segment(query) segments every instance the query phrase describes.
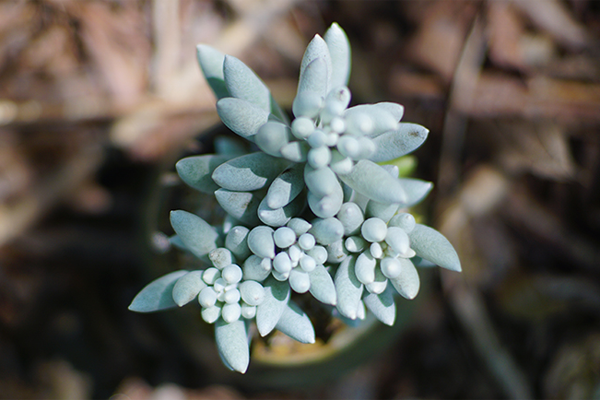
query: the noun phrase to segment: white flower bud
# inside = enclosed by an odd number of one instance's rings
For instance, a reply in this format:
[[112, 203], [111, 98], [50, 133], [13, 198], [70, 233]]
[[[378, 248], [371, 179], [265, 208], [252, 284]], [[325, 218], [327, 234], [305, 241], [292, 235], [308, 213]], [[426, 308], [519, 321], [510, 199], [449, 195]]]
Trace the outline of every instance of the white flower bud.
[[199, 293], [198, 297], [198, 301], [200, 305], [204, 308], [209, 308], [215, 305], [217, 300], [217, 292], [211, 287], [207, 287], [203, 289]]
[[214, 323], [220, 316], [221, 314], [221, 307], [214, 305], [212, 306], [207, 308], [203, 308], [201, 312], [201, 315], [204, 321], [210, 324]]
[[292, 268], [291, 261], [289, 255], [285, 252], [281, 252], [277, 254], [273, 260], [273, 266], [274, 270], [282, 274], [288, 273]]
[[409, 238], [406, 232], [401, 228], [392, 226], [388, 228], [388, 231], [385, 238], [386, 243], [390, 246], [393, 251], [398, 254], [404, 254], [408, 251], [409, 247]]
[[371, 244], [369, 248], [370, 253], [373, 257], [377, 259], [381, 259], [384, 255], [384, 251], [380, 243], [378, 242], [371, 243]]
[[372, 283], [375, 279], [375, 268], [377, 263], [375, 258], [373, 258], [369, 252], [362, 252], [358, 257], [355, 264], [355, 270], [356, 278], [362, 283], [366, 285]]
[[334, 132], [340, 134], [344, 132], [346, 128], [346, 123], [344, 119], [340, 117], [334, 117], [330, 122], [329, 126], [332, 132]]
[[240, 318], [241, 314], [241, 308], [240, 304], [236, 302], [236, 303], [227, 304], [222, 307], [221, 314], [222, 317], [225, 322], [230, 323], [236, 321]]
[[311, 249], [315, 246], [316, 242], [315, 238], [312, 234], [308, 233], [303, 233], [298, 239], [298, 245], [302, 250], [307, 251]]
[[243, 303], [241, 305], [241, 316], [246, 319], [253, 319], [256, 315], [256, 306], [253, 306]]
[[295, 269], [290, 272], [289, 278], [289, 282], [290, 286], [295, 292], [299, 293], [303, 293], [307, 292], [310, 288], [310, 279], [308, 273], [305, 272], [298, 269]]
[[227, 304], [238, 303], [240, 299], [240, 291], [236, 288], [232, 288], [227, 290], [223, 293], [225, 293], [224, 300]]
[[238, 265], [234, 264], [228, 266], [223, 269], [221, 275], [224, 280], [229, 284], [233, 284], [238, 282], [241, 281], [242, 277], [242, 270]]
[[220, 271], [216, 268], [212, 267], [205, 270], [202, 275], [202, 278], [205, 283], [209, 285], [213, 285], [215, 281], [219, 278], [220, 278]]
[[387, 225], [383, 220], [373, 217], [368, 219], [362, 224], [361, 229], [361, 233], [364, 239], [370, 242], [379, 242], [384, 240], [386, 236], [387, 232]]
[[299, 117], [293, 120], [291, 126], [292, 133], [296, 138], [301, 139], [305, 139], [309, 137], [313, 133], [315, 129], [314, 121], [312, 119], [305, 117]]
[[279, 227], [275, 232], [273, 237], [275, 242], [276, 246], [283, 249], [288, 247], [295, 243], [296, 239], [296, 234], [291, 228], [287, 227]]
[[396, 279], [400, 275], [402, 268], [399, 260], [393, 257], [386, 257], [381, 260], [380, 265], [381, 271], [386, 278], [390, 279]]
[[324, 264], [327, 260], [328, 255], [327, 250], [324, 246], [316, 245], [311, 249], [306, 252], [306, 254], [313, 258], [317, 264]]
[[307, 141], [312, 148], [316, 148], [320, 147], [325, 146], [327, 138], [327, 134], [321, 130], [315, 130], [310, 136]]
[[249, 305], [254, 306], [261, 304], [264, 299], [265, 295], [265, 291], [263, 286], [259, 283], [255, 281], [249, 280], [241, 283], [239, 289], [241, 296], [242, 300]]
[[258, 226], [253, 228], [248, 235], [248, 245], [251, 251], [258, 256], [263, 258], [267, 257], [271, 259], [275, 257], [275, 245], [273, 237], [273, 229], [269, 227], [265, 226]]
[[307, 161], [313, 168], [317, 169], [322, 168], [328, 165], [331, 160], [331, 152], [328, 146], [322, 146], [321, 147], [313, 148], [308, 152]]
[[308, 255], [305, 255], [300, 259], [299, 264], [301, 269], [306, 272], [310, 272], [314, 270], [316, 266], [316, 262], [315, 259]]

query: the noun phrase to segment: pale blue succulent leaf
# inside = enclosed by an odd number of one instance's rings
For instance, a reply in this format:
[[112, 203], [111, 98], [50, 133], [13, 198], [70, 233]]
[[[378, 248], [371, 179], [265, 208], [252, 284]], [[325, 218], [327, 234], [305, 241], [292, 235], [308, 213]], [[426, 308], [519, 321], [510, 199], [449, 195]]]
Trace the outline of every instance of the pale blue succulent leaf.
[[375, 104], [362, 104], [360, 105], [354, 106], [347, 109], [344, 114], [348, 125], [351, 125], [353, 120], [367, 116], [372, 120], [373, 125], [369, 132], [365, 132], [366, 135], [374, 138], [386, 132], [397, 130], [399, 126], [398, 121], [392, 112], [388, 111], [387, 107], [382, 107]]
[[282, 172], [272, 183], [269, 187], [267, 194], [265, 198], [269, 207], [273, 209], [284, 207], [297, 197], [302, 191], [305, 185], [303, 174], [304, 169], [302, 164], [295, 164], [290, 168]]
[[338, 213], [343, 203], [344, 196], [343, 195], [343, 190], [337, 185], [335, 193], [321, 197], [316, 196], [310, 191], [308, 192], [307, 199], [309, 207], [316, 216], [322, 218], [328, 218], [332, 217]]
[[276, 157], [281, 157], [281, 148], [289, 142], [292, 136], [290, 128], [286, 124], [275, 121], [269, 121], [260, 127], [258, 131], [254, 137], [254, 141], [261, 150], [270, 155]]
[[373, 314], [378, 319], [385, 324], [391, 326], [394, 324], [396, 316], [396, 308], [392, 291], [389, 286], [380, 294], [369, 293], [363, 297], [363, 301], [366, 306]]
[[338, 264], [344, 261], [347, 257], [349, 253], [345, 247], [343, 238], [342, 239], [326, 246], [327, 252], [327, 263], [332, 264]]
[[328, 47], [332, 63], [332, 68], [331, 87], [334, 88], [341, 86], [347, 85], [349, 80], [351, 69], [351, 49], [349, 41], [345, 32], [337, 23], [333, 23], [324, 35], [324, 39]]
[[393, 115], [393, 116], [396, 120], [398, 122], [402, 119], [404, 112], [404, 107], [401, 105], [397, 103], [389, 102], [379, 102], [372, 105], [373, 106], [382, 109], [388, 112]]
[[375, 153], [369, 159], [375, 162], [383, 162], [396, 159], [412, 152], [422, 145], [427, 138], [429, 130], [420, 125], [412, 123], [400, 123], [398, 129], [384, 133], [378, 136], [373, 138], [375, 144], [377, 149]]
[[222, 164], [214, 170], [212, 177], [215, 182], [224, 189], [236, 191], [252, 191], [260, 189], [268, 185], [285, 169], [290, 165], [289, 161], [281, 158], [273, 157], [262, 152], [256, 152], [235, 158]]
[[204, 76], [216, 97], [219, 99], [231, 96], [225, 84], [223, 72], [223, 67], [225, 55], [212, 47], [201, 44], [197, 46], [197, 59]]
[[172, 294], [173, 299], [177, 305], [181, 307], [196, 298], [201, 290], [207, 286], [205, 282], [202, 279], [202, 275], [203, 271], [197, 270], [188, 273], [179, 278], [173, 287]]
[[400, 204], [394, 203], [391, 204], [381, 203], [371, 200], [368, 201], [366, 208], [366, 217], [375, 217], [379, 218], [385, 222], [388, 222], [396, 213], [400, 207]]
[[407, 196], [407, 201], [401, 205], [405, 208], [409, 208], [421, 202], [429, 194], [433, 187], [433, 183], [431, 182], [421, 180], [412, 178], [399, 178], [399, 181], [403, 187], [405, 191]]
[[330, 195], [337, 191], [341, 191], [341, 185], [337, 178], [335, 173], [328, 167], [316, 169], [307, 164], [305, 165], [304, 172], [304, 180], [309, 190], [319, 198], [325, 196]]
[[233, 370], [241, 373], [245, 373], [248, 367], [250, 359], [249, 343], [247, 330], [245, 322], [240, 319], [230, 323], [226, 322], [220, 318], [215, 322], [215, 339], [219, 353], [225, 364]]
[[390, 280], [390, 281], [397, 292], [405, 298], [411, 300], [415, 298], [419, 291], [420, 287], [420, 279], [417, 271], [413, 263], [408, 259], [401, 257], [397, 259], [400, 263], [401, 271], [398, 277]]
[[311, 220], [312, 227], [308, 232], [313, 235], [318, 243], [322, 245], [329, 245], [343, 238], [344, 232], [344, 227], [338, 219], [334, 217], [327, 218], [318, 218], [312, 221]]
[[216, 190], [220, 187], [213, 181], [212, 176], [213, 171], [221, 164], [229, 159], [229, 157], [220, 155], [214, 155], [210, 155], [192, 156], [181, 159], [176, 164], [176, 169], [181, 179], [189, 186], [204, 193], [212, 194]]
[[286, 224], [295, 216], [299, 215], [304, 209], [306, 202], [305, 198], [302, 196], [298, 196], [290, 203], [282, 207], [273, 209], [267, 203], [267, 198], [262, 199], [257, 211], [260, 220], [267, 225], [274, 227], [280, 227]]
[[232, 56], [226, 55], [223, 66], [223, 70], [225, 83], [230, 94], [236, 98], [245, 100], [257, 106], [268, 113], [271, 113], [271, 95], [269, 89], [263, 82], [251, 69], [238, 59]]
[[219, 189], [214, 193], [217, 201], [228, 214], [237, 220], [249, 225], [255, 225], [260, 222], [257, 213], [258, 208], [262, 199], [262, 194], [257, 192], [240, 192], [223, 189]]
[[265, 290], [265, 297], [261, 304], [257, 306], [257, 311], [256, 318], [257, 328], [261, 336], [264, 336], [268, 334], [274, 329], [282, 315], [289, 300], [291, 291], [288, 283], [278, 281], [272, 277], [268, 277], [264, 284]]
[[342, 181], [357, 192], [367, 197], [372, 200], [382, 203], [405, 203], [407, 199], [406, 194], [402, 185], [399, 180], [392, 177], [385, 169], [369, 160], [360, 160], [355, 165], [352, 171], [346, 175], [338, 176]]
[[183, 243], [186, 249], [196, 256], [200, 258], [204, 256], [217, 247], [218, 233], [214, 228], [201, 218], [189, 212], [181, 210], [176, 210], [170, 212], [170, 221], [173, 228]]
[[172, 272], [153, 281], [144, 287], [134, 298], [128, 309], [132, 311], [141, 312], [152, 312], [177, 307], [177, 303], [173, 300], [173, 289], [177, 281], [183, 276], [189, 272], [185, 270], [181, 270]]
[[325, 304], [336, 305], [337, 301], [337, 297], [335, 285], [332, 277], [325, 267], [321, 264], [317, 264], [314, 270], [309, 273], [310, 283], [310, 292], [316, 299]]
[[297, 163], [301, 163], [306, 161], [308, 152], [310, 150], [310, 146], [304, 141], [292, 141], [284, 145], [280, 150], [281, 156], [290, 161]]
[[336, 272], [334, 280], [337, 297], [337, 308], [341, 315], [351, 319], [356, 319], [358, 316], [358, 310], [363, 292], [365, 286], [356, 278], [355, 269], [355, 265], [356, 257], [352, 256], [348, 256], [342, 261]]
[[460, 260], [456, 251], [448, 240], [438, 231], [430, 227], [420, 224], [416, 224], [414, 228], [409, 235], [411, 243], [411, 248], [415, 251], [417, 255], [443, 268], [453, 271], [461, 272]]
[[232, 97], [227, 97], [217, 101], [217, 113], [225, 125], [235, 133], [248, 140], [253, 141], [256, 134], [261, 126], [268, 122], [269, 118], [269, 113], [257, 106], [245, 100]]
[[323, 97], [327, 95], [329, 74], [328, 67], [326, 60], [321, 57], [314, 60], [308, 64], [301, 74], [298, 86], [297, 93], [309, 92], [313, 92]]
[[275, 327], [275, 328], [295, 340], [302, 343], [311, 344], [315, 342], [315, 333], [314, 328], [307, 314], [294, 302], [291, 299], [285, 307], [281, 316]]
[[[306, 49], [301, 62], [300, 71], [300, 76], [299, 81], [302, 82], [305, 71], [312, 62], [317, 59], [321, 59], [324, 61], [326, 74], [325, 79], [325, 87], [321, 88], [324, 97], [326, 95], [331, 87], [331, 81], [332, 65], [331, 56], [327, 44], [323, 38], [317, 34], [310, 42]], [[299, 87], [300, 89], [300, 82]]]

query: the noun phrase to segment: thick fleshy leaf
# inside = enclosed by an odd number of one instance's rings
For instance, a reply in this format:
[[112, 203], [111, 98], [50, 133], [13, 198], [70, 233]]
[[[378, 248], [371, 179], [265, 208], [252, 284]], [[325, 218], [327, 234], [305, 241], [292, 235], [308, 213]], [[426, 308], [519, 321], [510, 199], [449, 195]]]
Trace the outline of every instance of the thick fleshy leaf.
[[269, 207], [266, 198], [261, 202], [257, 210], [259, 218], [263, 223], [273, 227], [280, 227], [286, 224], [295, 216], [301, 213], [305, 205], [305, 199], [303, 196], [297, 197], [291, 202], [283, 207], [275, 209]]
[[213, 171], [221, 164], [229, 159], [229, 157], [220, 155], [202, 155], [200, 156], [194, 156], [183, 158], [176, 163], [176, 168], [179, 175], [184, 182], [191, 187], [205, 193], [211, 194], [220, 187], [213, 181], [212, 176]]
[[317, 58], [307, 65], [300, 77], [297, 93], [308, 92], [314, 92], [321, 96], [326, 96], [328, 87], [328, 77], [330, 76], [326, 60], [322, 58]]
[[365, 286], [356, 278], [355, 269], [356, 256], [351, 256], [344, 259], [338, 268], [334, 279], [337, 296], [337, 310], [344, 316], [351, 319], [356, 319], [358, 316], [358, 310], [363, 292]]
[[304, 170], [304, 179], [308, 188], [313, 194], [319, 198], [332, 194], [337, 191], [341, 190], [341, 187], [335, 173], [328, 167], [317, 169], [315, 169], [306, 163]]
[[332, 217], [338, 213], [343, 203], [343, 191], [339, 185], [335, 192], [329, 195], [319, 198], [309, 191], [307, 196], [308, 204], [311, 210], [317, 217], [324, 218], [328, 218]]
[[139, 312], [151, 312], [176, 307], [177, 305], [173, 298], [173, 289], [178, 279], [188, 273], [188, 271], [180, 270], [165, 275], [153, 281], [147, 285], [137, 294], [128, 308], [129, 310]]
[[257, 213], [257, 211], [262, 197], [262, 193], [250, 192], [241, 192], [231, 191], [223, 189], [220, 189], [215, 192], [215, 197], [223, 209], [230, 215], [240, 221], [249, 225], [254, 225], [260, 222]]
[[429, 130], [420, 125], [412, 123], [400, 123], [398, 128], [393, 131], [384, 133], [378, 136], [373, 138], [375, 144], [377, 149], [375, 153], [370, 157], [370, 161], [381, 162], [392, 160], [410, 153], [419, 147], [427, 138]]
[[176, 283], [172, 292], [173, 299], [178, 306], [182, 306], [188, 303], [198, 296], [201, 290], [207, 286], [202, 279], [203, 271], [199, 270], [195, 271], [192, 271], [182, 276]]
[[283, 172], [273, 181], [269, 188], [265, 198], [268, 206], [273, 209], [284, 207], [297, 197], [301, 192], [304, 187], [303, 168], [302, 164], [297, 164]]
[[176, 210], [170, 212], [170, 221], [173, 228], [187, 249], [197, 257], [202, 257], [217, 247], [218, 233], [214, 228], [201, 218], [191, 213], [181, 210]]
[[384, 221], [384, 222], [388, 222], [396, 213], [400, 207], [400, 204], [388, 204], [376, 202], [371, 200], [367, 203], [366, 212], [366, 217], [376, 217]]
[[354, 235], [360, 231], [360, 228], [364, 220], [363, 212], [357, 204], [353, 202], [345, 202], [342, 206], [338, 214], [337, 213], [337, 218], [341, 221], [344, 227], [344, 232], [345, 236], [349, 236]]
[[441, 267], [454, 271], [460, 272], [461, 268], [460, 261], [455, 250], [449, 241], [438, 231], [430, 227], [420, 224], [416, 224], [413, 230], [409, 233], [410, 241], [410, 247], [415, 251], [417, 255]]
[[350, 125], [355, 118], [360, 118], [361, 115], [365, 115], [369, 116], [373, 123], [373, 127], [367, 135], [371, 137], [376, 137], [386, 132], [398, 129], [398, 122], [395, 116], [384, 107], [381, 107], [376, 104], [362, 104], [360, 105], [354, 106], [347, 109], [344, 114], [348, 124]]
[[394, 178], [382, 167], [368, 160], [359, 160], [349, 174], [340, 176], [341, 180], [357, 192], [367, 197], [372, 200], [382, 203], [405, 203], [407, 199], [406, 194], [400, 181]]
[[396, 103], [390, 102], [379, 102], [372, 105], [375, 107], [377, 107], [382, 109], [385, 110], [393, 115], [397, 122], [398, 122], [402, 119], [404, 112], [404, 107], [401, 105]]
[[206, 79], [218, 100], [219, 99], [230, 96], [225, 84], [223, 72], [223, 67], [225, 55], [212, 47], [201, 44], [197, 46], [197, 59], [200, 65], [202, 71]]
[[271, 98], [269, 89], [263, 82], [251, 69], [238, 59], [232, 56], [226, 55], [224, 60], [223, 69], [225, 83], [229, 92], [233, 97], [245, 100], [259, 107], [268, 113], [271, 111]]
[[227, 161], [216, 168], [212, 175], [213, 180], [224, 189], [236, 191], [252, 191], [260, 189], [264, 187], [276, 178], [290, 164], [289, 160], [273, 157], [262, 152], [256, 152]]
[[299, 81], [301, 82], [305, 71], [309, 64], [310, 64], [317, 59], [321, 59], [325, 62], [326, 68], [326, 81], [325, 79], [326, 86], [322, 88], [323, 92], [323, 96], [327, 94], [330, 88], [331, 76], [332, 70], [331, 57], [328, 46], [321, 36], [317, 34], [311, 41], [307, 47], [303, 56], [300, 68], [300, 76]]
[[378, 319], [385, 324], [391, 326], [394, 324], [396, 315], [396, 308], [392, 291], [389, 286], [383, 293], [379, 294], [370, 293], [363, 297], [363, 301], [366, 306], [375, 316]]
[[343, 237], [344, 233], [344, 228], [341, 222], [337, 218], [332, 217], [323, 219], [319, 218], [312, 221], [312, 227], [309, 232], [313, 235], [319, 244], [324, 245], [328, 245], [333, 243], [339, 240]]
[[291, 291], [288, 283], [278, 281], [272, 277], [270, 277], [264, 282], [265, 292], [265, 297], [261, 304], [257, 306], [256, 322], [258, 330], [261, 336], [264, 336], [268, 334], [274, 329], [282, 315], [289, 300]]
[[235, 226], [228, 231], [225, 241], [225, 247], [231, 251], [239, 261], [244, 260], [250, 255], [250, 251], [247, 244], [247, 236], [249, 232], [248, 228], [241, 226]]
[[358, 256], [355, 263], [355, 268], [356, 278], [362, 283], [366, 285], [371, 283], [375, 281], [375, 271], [377, 263], [377, 260], [373, 257], [369, 251], [365, 251]]
[[282, 147], [280, 150], [281, 155], [285, 158], [291, 161], [298, 163], [306, 161], [308, 152], [310, 150], [310, 146], [304, 141], [291, 141]]
[[336, 291], [333, 279], [325, 267], [321, 264], [317, 264], [314, 270], [309, 273], [310, 283], [310, 293], [318, 300], [323, 303], [331, 305], [336, 305], [337, 299]]
[[248, 367], [250, 359], [249, 342], [245, 321], [239, 319], [229, 324], [222, 319], [218, 319], [215, 324], [215, 339], [219, 353], [225, 364], [227, 366], [233, 370], [241, 373], [245, 373]]
[[257, 106], [245, 100], [232, 97], [229, 97], [218, 100], [217, 104], [217, 111], [224, 124], [235, 133], [244, 138], [252, 141], [261, 126], [267, 122], [269, 117], [269, 113]]
[[266, 153], [275, 157], [280, 157], [281, 155], [280, 149], [289, 142], [292, 137], [290, 128], [283, 123], [276, 121], [269, 121], [260, 127], [254, 138], [255, 142], [260, 149]]
[[418, 273], [412, 262], [408, 259], [404, 258], [397, 258], [400, 263], [401, 271], [398, 277], [390, 280], [390, 281], [398, 293], [409, 300], [414, 299], [418, 293], [420, 286], [420, 281]]
[[403, 187], [407, 195], [407, 201], [402, 206], [406, 208], [411, 207], [421, 202], [429, 193], [433, 187], [433, 183], [431, 182], [410, 178], [398, 178]]
[[332, 63], [332, 68], [331, 87], [334, 88], [341, 86], [347, 85], [350, 76], [351, 68], [351, 51], [349, 41], [344, 31], [337, 23], [333, 23], [324, 35], [324, 39], [329, 49]]
[[275, 328], [290, 337], [302, 343], [311, 344], [315, 342], [315, 332], [311, 322], [308, 316], [297, 304], [290, 300], [284, 308], [283, 312]]
[[345, 247], [343, 238], [327, 246], [326, 245], [327, 253], [327, 262], [331, 264], [337, 264], [342, 262], [349, 254]]

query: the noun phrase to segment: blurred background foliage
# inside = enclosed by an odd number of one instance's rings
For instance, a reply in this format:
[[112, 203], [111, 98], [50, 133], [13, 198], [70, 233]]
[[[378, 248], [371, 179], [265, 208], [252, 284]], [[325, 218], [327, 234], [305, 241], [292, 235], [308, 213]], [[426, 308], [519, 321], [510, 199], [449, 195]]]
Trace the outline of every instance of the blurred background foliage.
[[[600, 398], [600, 24], [600, 2], [592, 0], [464, 1], [138, 0], [92, 1], [57, 0], [0, 2], [0, 398], [126, 399], [399, 398]], [[144, 203], [158, 167], [172, 164], [178, 154], [208, 150], [211, 143], [194, 138], [218, 125], [214, 100], [195, 63], [195, 43], [207, 43], [248, 63], [266, 82], [280, 103], [288, 108], [295, 93], [299, 62], [308, 41], [336, 20], [347, 32], [353, 47], [353, 71], [350, 86], [355, 102], [395, 101], [406, 106], [404, 121], [421, 123], [431, 130], [429, 139], [419, 151], [418, 176], [436, 183], [423, 212], [456, 246], [465, 270], [459, 275], [439, 270], [415, 317], [389, 350], [328, 385], [309, 388], [269, 391], [211, 381], [161, 319], [129, 313], [126, 308], [137, 291], [148, 281], [140, 239]]]

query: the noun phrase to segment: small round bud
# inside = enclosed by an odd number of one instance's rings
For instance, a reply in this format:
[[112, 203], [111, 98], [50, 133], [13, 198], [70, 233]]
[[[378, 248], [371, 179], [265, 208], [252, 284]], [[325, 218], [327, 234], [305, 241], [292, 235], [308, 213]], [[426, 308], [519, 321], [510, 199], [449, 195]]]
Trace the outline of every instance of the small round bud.
[[221, 307], [217, 306], [212, 306], [207, 308], [203, 308], [201, 312], [201, 315], [204, 321], [210, 324], [214, 323], [218, 319], [221, 314]]
[[254, 306], [261, 304], [264, 299], [265, 293], [264, 288], [259, 282], [251, 281], [245, 281], [240, 284], [239, 289], [242, 300], [249, 305]]
[[256, 306], [253, 306], [243, 303], [241, 305], [241, 316], [246, 319], [253, 319], [256, 315], [256, 310], [257, 312]]
[[298, 237], [304, 233], [308, 232], [312, 226], [310, 223], [305, 220], [301, 218], [293, 218], [285, 225], [290, 228], [291, 228]]
[[229, 323], [237, 321], [240, 318], [241, 314], [241, 308], [240, 304], [236, 302], [236, 303], [227, 304], [222, 307], [221, 314], [222, 317], [225, 322]]
[[396, 279], [400, 274], [402, 269], [400, 262], [396, 258], [390, 257], [386, 257], [381, 260], [380, 265], [381, 271], [386, 278], [391, 279]]
[[292, 289], [293, 290], [298, 293], [303, 293], [307, 292], [310, 288], [310, 279], [308, 273], [297, 269], [291, 271], [289, 278], [289, 283]]
[[274, 235], [274, 239], [276, 246], [283, 249], [288, 247], [295, 243], [296, 239], [296, 234], [291, 228], [287, 227], [280, 227], [275, 231]]
[[276, 270], [273, 270], [272, 273], [273, 277], [277, 280], [282, 282], [287, 280], [289, 278], [290, 274], [290, 272], [282, 273]]
[[231, 264], [235, 263], [235, 259], [232, 253], [229, 249], [225, 248], [216, 248], [209, 253], [209, 258], [215, 268], [222, 269]]
[[312, 234], [308, 233], [305, 233], [300, 236], [298, 240], [298, 244], [301, 249], [305, 251], [307, 251], [311, 249], [315, 246], [316, 242], [315, 238]]
[[324, 146], [326, 142], [327, 136], [327, 134], [321, 130], [315, 130], [312, 134], [308, 139], [308, 143], [312, 148], [316, 148]]
[[254, 228], [249, 232], [247, 241], [249, 247], [252, 252], [262, 258], [267, 257], [271, 259], [275, 257], [275, 245], [273, 237], [273, 229], [269, 227], [260, 225]]
[[202, 275], [202, 278], [205, 283], [209, 285], [213, 285], [218, 278], [220, 278], [220, 271], [216, 268], [212, 267], [205, 270]]
[[326, 146], [333, 147], [337, 145], [338, 141], [340, 136], [337, 133], [333, 132], [329, 132], [328, 134], [327, 132], [326, 142]]
[[218, 278], [213, 285], [213, 289], [218, 293], [219, 293], [226, 289], [224, 288], [227, 286], [227, 282], [222, 278]]
[[327, 260], [328, 255], [327, 250], [326, 248], [322, 246], [317, 245], [305, 253], [314, 259], [317, 264], [324, 264]]
[[314, 270], [316, 266], [316, 262], [314, 258], [313, 258], [308, 255], [305, 255], [300, 259], [299, 264], [301, 269], [306, 272], [310, 272]]
[[412, 232], [416, 224], [415, 218], [411, 214], [407, 213], [403, 213], [395, 215], [390, 221], [388, 225], [398, 227], [404, 229], [405, 232], [408, 233]]
[[362, 224], [361, 229], [361, 233], [364, 239], [370, 242], [379, 242], [384, 240], [386, 236], [387, 232], [387, 226], [385, 222], [379, 218], [373, 217], [368, 219]]
[[346, 249], [350, 252], [355, 253], [364, 250], [367, 245], [367, 243], [362, 237], [358, 236], [351, 236], [346, 239], [344, 244]]
[[239, 282], [242, 278], [242, 270], [238, 265], [234, 264], [233, 264], [226, 267], [222, 270], [222, 278], [229, 284], [231, 284]]
[[339, 152], [343, 155], [352, 159], [358, 158], [361, 152], [360, 144], [358, 140], [351, 136], [345, 135], [340, 137], [338, 141], [337, 148]]
[[303, 252], [297, 244], [294, 245], [290, 246], [288, 250], [288, 254], [291, 261], [296, 263], [299, 261], [303, 254]]
[[369, 248], [370, 253], [373, 257], [377, 259], [381, 259], [384, 255], [384, 251], [380, 243], [378, 242], [371, 243], [371, 244]]
[[199, 292], [198, 299], [199, 303], [203, 308], [207, 308], [211, 307], [215, 305], [217, 300], [217, 294], [213, 288], [211, 287], [206, 287]]
[[291, 261], [289, 255], [285, 252], [281, 252], [277, 254], [273, 260], [273, 268], [278, 272], [283, 274], [284, 273], [288, 273], [292, 268]]
[[227, 304], [238, 303], [240, 299], [240, 292], [237, 288], [233, 288], [225, 291], [224, 300]]
[[291, 126], [292, 133], [296, 138], [301, 139], [305, 139], [309, 137], [315, 130], [315, 126], [313, 120], [309, 118], [305, 117], [299, 117], [293, 120]]
[[324, 167], [328, 165], [331, 160], [331, 152], [327, 146], [320, 146], [322, 147], [313, 148], [309, 151], [307, 157], [307, 161], [311, 167], [315, 169], [319, 169]]
[[342, 133], [344, 132], [346, 128], [346, 124], [344, 119], [340, 117], [334, 117], [330, 122], [329, 126], [332, 132], [338, 133]]

